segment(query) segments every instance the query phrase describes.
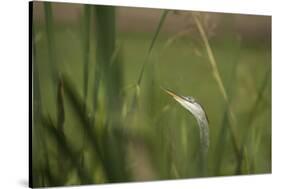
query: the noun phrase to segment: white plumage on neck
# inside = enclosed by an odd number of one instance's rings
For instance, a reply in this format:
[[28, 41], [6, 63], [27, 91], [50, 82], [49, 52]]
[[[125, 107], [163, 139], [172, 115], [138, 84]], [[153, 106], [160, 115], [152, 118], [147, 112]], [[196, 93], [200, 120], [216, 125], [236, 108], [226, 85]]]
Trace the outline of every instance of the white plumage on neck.
[[186, 96], [186, 97], [178, 95], [170, 90], [164, 89], [162, 89], [170, 95], [186, 109], [194, 116], [197, 121], [199, 127], [200, 135], [200, 140], [201, 150], [203, 154], [203, 156], [207, 156], [209, 144], [209, 135], [208, 120], [207, 115], [202, 106], [192, 97]]

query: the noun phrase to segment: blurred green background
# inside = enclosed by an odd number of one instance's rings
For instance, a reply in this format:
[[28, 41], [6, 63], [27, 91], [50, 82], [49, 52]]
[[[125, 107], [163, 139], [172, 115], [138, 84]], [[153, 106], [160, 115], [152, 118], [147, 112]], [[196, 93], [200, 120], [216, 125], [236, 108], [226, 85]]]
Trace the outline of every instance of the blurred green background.
[[[216, 13], [180, 11], [122, 7], [98, 6], [73, 4], [33, 2], [33, 27], [32, 31], [33, 49], [33, 116], [32, 139], [32, 178], [31, 183], [34, 187], [138, 181], [249, 174], [271, 173], [271, 17], [267, 16], [241, 15]], [[209, 119], [210, 145], [209, 149], [207, 175], [202, 175], [198, 155], [199, 147], [199, 132], [195, 118], [160, 89], [168, 88], [184, 96], [194, 96], [204, 107]], [[210, 54], [206, 52], [207, 45], [196, 23], [196, 19], [203, 28], [215, 60], [215, 65], [228, 98], [224, 98], [211, 62]], [[235, 122], [231, 121], [229, 111], [233, 113]]]

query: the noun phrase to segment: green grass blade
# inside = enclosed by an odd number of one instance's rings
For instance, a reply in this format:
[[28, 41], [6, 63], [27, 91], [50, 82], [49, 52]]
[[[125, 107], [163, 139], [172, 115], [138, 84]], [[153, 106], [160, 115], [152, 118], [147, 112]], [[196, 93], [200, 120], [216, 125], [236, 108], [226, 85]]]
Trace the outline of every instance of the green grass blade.
[[213, 76], [218, 85], [220, 91], [228, 107], [228, 115], [230, 119], [231, 123], [229, 126], [230, 131], [232, 140], [234, 145], [234, 149], [236, 154], [236, 157], [239, 159], [241, 157], [240, 152], [240, 148], [239, 139], [236, 127], [237, 121], [235, 116], [231, 108], [227, 94], [222, 80], [218, 69], [217, 62], [215, 59], [211, 46], [210, 46], [208, 38], [201, 22], [198, 16], [194, 12], [192, 15], [197, 27], [203, 41], [209, 60], [210, 66], [211, 64], [212, 72]]
[[46, 30], [48, 47], [47, 47], [49, 55], [50, 64], [52, 80], [56, 83], [58, 76], [57, 68], [56, 53], [55, 41], [54, 28], [53, 15], [52, 4], [49, 2], [44, 2], [44, 6], [45, 20]]
[[[215, 158], [214, 163], [213, 168], [214, 166], [214, 172], [215, 176], [220, 174], [220, 170], [222, 163], [225, 146], [226, 141], [225, 140], [228, 133], [227, 134], [227, 129], [226, 125], [227, 125], [231, 124], [229, 120], [228, 111], [228, 105], [229, 104], [225, 103], [224, 110], [223, 118], [222, 119], [218, 137], [215, 148], [215, 154], [214, 152]], [[229, 103], [231, 103], [234, 97], [235, 89], [237, 81], [237, 74], [238, 62], [240, 55], [240, 51], [241, 45], [239, 42], [239, 46], [237, 48], [237, 52], [235, 52], [235, 59], [232, 63], [233, 65], [231, 68], [231, 73], [228, 79], [227, 87], [226, 90], [229, 95]]]
[[[98, 110], [98, 92], [100, 89], [101, 82], [103, 82], [105, 86], [107, 93], [109, 89], [110, 90], [107, 84], [112, 78], [109, 74], [109, 67], [111, 60], [110, 60], [114, 52], [115, 46], [115, 11], [114, 7], [106, 6], [95, 6], [94, 12], [96, 27], [96, 58], [94, 86], [94, 98], [93, 102], [94, 106], [94, 110]], [[106, 100], [107, 107], [109, 106], [110, 102]], [[109, 99], [114, 94], [108, 94]]]
[[57, 122], [58, 130], [63, 133], [64, 131], [65, 112], [64, 107], [63, 90], [64, 92], [63, 86], [63, 82], [61, 78], [60, 79], [58, 84], [57, 93], [57, 110], [58, 108]]
[[38, 119], [41, 111], [41, 102], [40, 85], [39, 70], [38, 66], [36, 50], [35, 35], [35, 26], [33, 26], [32, 37], [32, 67], [33, 85], [32, 84], [33, 100], [33, 119]]
[[43, 116], [42, 119], [42, 125], [43, 123], [45, 127], [44, 128], [47, 133], [54, 138], [55, 141], [57, 142], [60, 154], [64, 154], [64, 157], [66, 157], [70, 159], [71, 163], [76, 169], [81, 180], [82, 184], [89, 184], [94, 182], [91, 178], [90, 174], [86, 171], [86, 169], [80, 166], [79, 158], [78, 157], [72, 149], [72, 148], [68, 143], [64, 135], [56, 129], [56, 127], [50, 118], [48, 118], [45, 116]]
[[97, 100], [98, 90], [102, 88], [105, 95], [103, 103], [105, 107], [106, 115], [103, 126], [107, 128], [103, 134], [102, 146], [106, 148], [103, 149], [103, 157], [105, 161], [104, 167], [107, 171], [107, 177], [110, 182], [118, 182], [125, 181], [129, 176], [126, 166], [126, 154], [125, 152], [127, 144], [123, 142], [123, 138], [116, 135], [114, 128], [122, 127], [121, 114], [122, 113], [123, 99], [120, 94], [123, 87], [122, 61], [121, 61], [120, 53], [118, 53], [118, 46], [116, 46], [116, 25], [115, 16], [116, 8], [109, 6], [95, 6], [96, 40], [96, 65], [95, 76], [96, 82], [94, 94], [94, 104], [95, 114], [97, 111]]
[[[40, 91], [40, 81], [39, 68], [37, 54], [37, 48], [35, 40], [36, 31], [36, 27], [34, 23], [32, 30], [32, 76], [33, 80], [32, 87], [32, 93], [33, 98], [32, 109], [32, 126], [31, 130], [32, 136], [32, 170], [29, 170], [34, 172], [33, 177], [31, 182], [33, 186], [45, 186], [46, 175], [44, 173], [45, 170], [49, 170], [50, 166], [49, 165], [49, 156], [46, 145], [46, 137], [43, 130], [41, 123], [42, 103], [42, 99]], [[33, 165], [35, 162], [39, 162], [39, 168]], [[37, 182], [40, 180], [37, 178], [42, 178], [42, 182]]]
[[[248, 120], [246, 125], [249, 127], [252, 127], [253, 122], [255, 119], [255, 115], [258, 107], [262, 101], [262, 97], [266, 87], [267, 87], [267, 86], [269, 82], [271, 77], [270, 78], [270, 74], [271, 70], [269, 69], [268, 69], [264, 76], [263, 80], [258, 90], [257, 91], [257, 97], [254, 102], [251, 108], [251, 110], [249, 114]], [[244, 136], [243, 139], [246, 139], [247, 137], [248, 136]]]
[[156, 41], [157, 37], [158, 37], [164, 22], [168, 14], [169, 10], [163, 10], [161, 17], [155, 32], [154, 33], [152, 40], [148, 49], [144, 63], [142, 65], [140, 73], [138, 78], [137, 85], [139, 86], [141, 83], [143, 75], [145, 68], [146, 65], [152, 52], [152, 50]]
[[[112, 174], [108, 168], [107, 167], [107, 162], [106, 162], [103, 154], [103, 150], [100, 145], [101, 143], [98, 139], [95, 126], [93, 125], [94, 121], [91, 121], [88, 116], [84, 112], [84, 104], [82, 96], [77, 92], [73, 83], [68, 77], [64, 76], [63, 79], [65, 94], [66, 98], [68, 98], [71, 107], [75, 110], [75, 114], [77, 115], [77, 119], [79, 120], [82, 130], [83, 128], [83, 133], [85, 133], [84, 138], [85, 136], [85, 142], [89, 142], [91, 146], [91, 150], [94, 151], [95, 156], [100, 163], [105, 173], [107, 178]], [[79, 162], [81, 166], [81, 156], [79, 156]]]
[[[129, 113], [132, 113], [136, 108], [138, 105], [138, 100], [140, 93], [140, 86], [143, 76], [146, 65], [147, 64], [152, 52], [153, 48], [158, 37], [162, 27], [168, 14], [169, 10], [163, 10], [162, 14], [158, 23], [157, 27], [155, 31], [152, 39], [148, 48], [147, 52], [145, 56], [145, 59], [142, 65], [139, 76], [137, 82], [135, 86], [135, 90], [131, 104], [131, 107]], [[132, 114], [128, 114], [130, 115]]]
[[[87, 106], [88, 86], [89, 70], [90, 56], [90, 39], [91, 41], [90, 35], [91, 37], [90, 33], [91, 27], [90, 29], [91, 17], [91, 6], [89, 5], [84, 5], [84, 12], [83, 19], [84, 23], [82, 39], [83, 43], [83, 87], [84, 107], [84, 114], [87, 114]], [[83, 146], [81, 150], [81, 165], [82, 167], [84, 163], [84, 159], [85, 145], [86, 145], [84, 137], [83, 138]]]
[[96, 61], [95, 80], [96, 84], [94, 92], [94, 105], [97, 105], [97, 94], [96, 94], [99, 89], [99, 82], [102, 82], [105, 89], [106, 97], [105, 102], [107, 109], [113, 112], [119, 112], [122, 102], [122, 98], [120, 98], [120, 92], [122, 88], [122, 84], [123, 80], [122, 75], [122, 65], [120, 61], [118, 61], [112, 64], [112, 61], [116, 58], [114, 58], [116, 50], [116, 33], [115, 8], [110, 6], [95, 6], [96, 33]]
[[242, 167], [243, 162], [246, 162], [247, 166], [249, 163], [248, 157], [249, 158], [247, 154], [247, 149], [245, 146], [248, 139], [249, 141], [249, 134], [251, 134], [255, 128], [253, 124], [254, 121], [256, 117], [258, 109], [258, 107], [262, 101], [262, 97], [266, 87], [267, 87], [268, 84], [271, 77], [270, 76], [270, 69], [268, 69], [259, 88], [257, 92], [257, 97], [254, 102], [250, 110], [249, 115], [247, 119], [247, 121], [245, 125], [247, 126], [247, 132], [245, 132], [242, 136], [241, 148], [244, 149], [241, 153], [240, 158], [238, 162], [238, 164], [236, 168], [236, 174], [241, 174], [243, 167]]
[[86, 105], [88, 89], [88, 85], [89, 71], [88, 71], [90, 59], [90, 39], [91, 41], [90, 35], [91, 11], [91, 6], [89, 5], [84, 5], [84, 39], [83, 43], [84, 47], [83, 51], [84, 65], [84, 69], [83, 73], [84, 79], [84, 84], [83, 82], [84, 87], [83, 88], [84, 92], [83, 92], [85, 103]]

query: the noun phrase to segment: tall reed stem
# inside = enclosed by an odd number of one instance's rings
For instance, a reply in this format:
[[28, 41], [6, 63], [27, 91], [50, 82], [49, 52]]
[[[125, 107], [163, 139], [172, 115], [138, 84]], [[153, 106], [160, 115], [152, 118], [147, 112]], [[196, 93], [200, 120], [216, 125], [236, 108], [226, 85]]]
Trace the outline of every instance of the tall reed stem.
[[56, 58], [55, 36], [54, 33], [53, 25], [54, 25], [53, 21], [53, 17], [52, 4], [49, 2], [44, 2], [45, 23], [46, 25], [47, 42], [48, 44], [47, 46], [49, 55], [51, 72], [52, 80], [54, 81], [53, 84], [57, 85], [58, 75]]
[[84, 8], [84, 21], [85, 19], [84, 26], [84, 38], [83, 42], [84, 48], [83, 47], [84, 68], [83, 73], [84, 71], [83, 77], [84, 75], [84, 84], [83, 82], [84, 88], [83, 86], [84, 94], [85, 108], [86, 110], [86, 105], [88, 89], [88, 81], [89, 73], [88, 71], [90, 59], [90, 32], [91, 10], [91, 6], [89, 5], [85, 5]]
[[240, 147], [238, 141], [239, 141], [238, 138], [237, 132], [235, 127], [237, 122], [236, 118], [231, 108], [227, 94], [220, 75], [218, 69], [217, 63], [214, 56], [213, 52], [210, 45], [205, 31], [198, 17], [199, 16], [194, 13], [192, 13], [192, 16], [195, 22], [202, 39], [207, 53], [212, 70], [212, 74], [214, 78], [218, 85], [220, 91], [228, 107], [228, 115], [230, 119], [231, 124], [229, 124], [231, 133], [232, 139], [234, 146], [235, 151], [237, 158], [241, 158], [240, 155]]

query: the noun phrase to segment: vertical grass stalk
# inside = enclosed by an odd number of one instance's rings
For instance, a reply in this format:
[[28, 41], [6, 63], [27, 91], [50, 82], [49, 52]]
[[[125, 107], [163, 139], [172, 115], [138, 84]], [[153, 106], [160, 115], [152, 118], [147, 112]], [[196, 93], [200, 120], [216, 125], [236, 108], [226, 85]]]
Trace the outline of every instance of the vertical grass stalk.
[[83, 79], [83, 90], [85, 105], [86, 107], [88, 88], [88, 83], [89, 71], [88, 71], [90, 59], [90, 34], [91, 10], [91, 6], [89, 5], [85, 5], [84, 8], [84, 35], [83, 46], [84, 44], [83, 53], [84, 63], [83, 74], [84, 78]]
[[[33, 176], [31, 183], [33, 187], [42, 186], [46, 186], [49, 181], [47, 174], [48, 171], [50, 171], [49, 158], [49, 154], [47, 148], [47, 139], [44, 133], [44, 125], [41, 124], [42, 114], [42, 97], [40, 91], [40, 83], [39, 64], [39, 60], [37, 56], [37, 47], [35, 39], [36, 33], [36, 24], [33, 24], [32, 33], [32, 89], [33, 105], [32, 112], [32, 149], [32, 163], [38, 162], [39, 166], [37, 171], [35, 166], [32, 166]], [[41, 178], [40, 180], [35, 179], [37, 178]]]
[[54, 85], [55, 84], [58, 79], [58, 73], [57, 68], [56, 55], [55, 40], [54, 29], [53, 24], [54, 26], [53, 19], [53, 14], [51, 2], [44, 2], [45, 23], [46, 27], [47, 41], [48, 44], [47, 47], [49, 55], [50, 64], [52, 80], [54, 81]]
[[[125, 152], [126, 146], [114, 132], [114, 127], [121, 127], [121, 110], [123, 102], [121, 96], [120, 97], [122, 86], [122, 68], [120, 62], [112, 63], [114, 54], [116, 50], [116, 33], [115, 8], [111, 6], [95, 6], [96, 40], [96, 58], [94, 96], [94, 106], [97, 105], [98, 95], [98, 90], [104, 89], [104, 102], [102, 102], [105, 106], [106, 115], [103, 127], [104, 129], [101, 135], [103, 134], [102, 145], [109, 147], [103, 149], [103, 158], [106, 162], [105, 167], [109, 182], [119, 182], [129, 178], [126, 167], [125, 156]], [[98, 111], [97, 107], [93, 107], [96, 113]]]
[[137, 105], [137, 101], [140, 91], [140, 86], [143, 76], [145, 68], [148, 62], [150, 57], [155, 43], [158, 37], [163, 25], [166, 18], [168, 14], [169, 10], [163, 10], [163, 12], [162, 13], [156, 29], [154, 33], [153, 37], [149, 46], [148, 49], [147, 53], [146, 53], [144, 62], [143, 62], [137, 82], [135, 86], [135, 91], [132, 102], [131, 109], [130, 113], [131, 112], [135, 109]]
[[140, 86], [142, 79], [145, 68], [146, 65], [149, 60], [150, 56], [151, 56], [152, 50], [156, 41], [156, 40], [159, 35], [161, 29], [166, 18], [168, 14], [169, 10], [163, 10], [161, 17], [155, 32], [154, 33], [153, 37], [147, 52], [144, 63], [142, 65], [140, 73], [137, 81], [137, 85]]
[[[87, 103], [88, 87], [89, 69], [88, 71], [90, 59], [90, 34], [91, 10], [91, 6], [89, 5], [84, 5], [84, 20], [83, 40], [83, 91], [84, 105], [83, 110], [85, 115], [87, 115]], [[81, 166], [83, 166], [84, 162], [84, 153], [85, 149], [86, 141], [85, 137], [83, 137], [82, 141], [81, 156]]]
[[195, 13], [192, 13], [193, 18], [195, 22], [204, 44], [209, 60], [212, 70], [212, 74], [214, 78], [218, 85], [220, 91], [228, 107], [228, 115], [230, 119], [231, 123], [229, 128], [230, 130], [234, 146], [235, 151], [237, 158], [240, 158], [240, 149], [238, 137], [235, 127], [237, 122], [236, 119], [236, 118], [231, 108], [227, 94], [220, 75], [218, 69], [217, 63], [215, 59], [214, 55], [211, 48], [206, 34], [202, 24], [201, 23], [198, 17]]
[[[269, 80], [270, 80], [270, 67], [265, 74], [262, 82], [257, 91], [257, 96], [250, 110], [248, 118], [246, 123], [247, 127], [246, 132], [243, 134], [242, 139], [242, 143], [241, 148], [244, 149], [243, 152], [243, 156], [240, 158], [239, 163], [242, 164], [243, 162], [244, 161], [249, 164], [247, 157], [248, 158], [249, 158], [248, 151], [246, 147], [247, 146], [243, 146], [249, 139], [249, 133], [254, 133], [254, 127], [253, 123], [256, 117], [254, 116], [257, 115], [257, 111], [258, 107], [262, 101], [262, 97]], [[236, 173], [240, 173], [243, 168], [241, 164], [236, 170]], [[252, 132], [249, 131], [253, 130], [252, 131]], [[253, 159], [252, 161], [254, 161]]]
[[[224, 108], [224, 112], [219, 131], [219, 135], [216, 143], [215, 150], [215, 154], [214, 152], [215, 157], [214, 166], [214, 173], [215, 175], [219, 175], [220, 173], [220, 169], [222, 164], [221, 162], [223, 158], [225, 147], [225, 143], [226, 143], [225, 139], [227, 134], [227, 129], [226, 125], [230, 124], [229, 122], [228, 109], [228, 105], [229, 104], [225, 103]], [[231, 69], [231, 73], [228, 79], [228, 82], [226, 86], [228, 86], [226, 89], [229, 95], [229, 103], [231, 103], [231, 102], [234, 97], [235, 88], [236, 84], [237, 72], [239, 52], [238, 52], [235, 57], [235, 59], [232, 63], [233, 65]], [[240, 166], [239, 162], [236, 166]], [[239, 45], [239, 50], [240, 48], [240, 43]]]

